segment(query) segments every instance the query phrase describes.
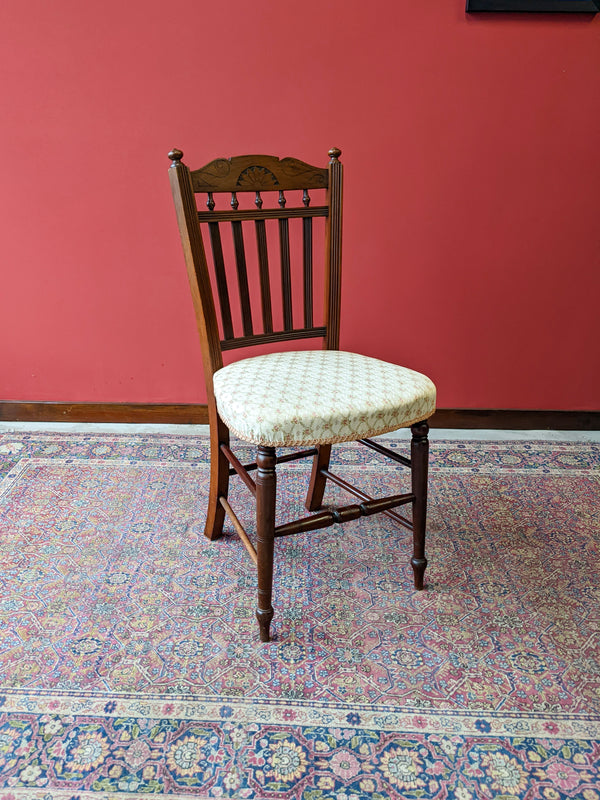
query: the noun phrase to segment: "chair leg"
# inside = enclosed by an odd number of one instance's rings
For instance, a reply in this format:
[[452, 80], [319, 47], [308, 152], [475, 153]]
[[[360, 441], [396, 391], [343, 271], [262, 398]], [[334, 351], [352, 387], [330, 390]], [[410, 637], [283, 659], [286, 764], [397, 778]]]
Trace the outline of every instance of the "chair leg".
[[211, 424], [210, 449], [211, 454], [210, 471], [210, 484], [208, 508], [204, 535], [211, 540], [218, 539], [222, 534], [225, 514], [225, 510], [219, 501], [220, 496], [227, 498], [229, 482], [229, 463], [220, 449], [220, 444], [229, 445], [229, 430], [219, 418], [216, 425]]
[[276, 494], [276, 455], [274, 447], [265, 447], [259, 446], [257, 458], [256, 497], [257, 541], [258, 595], [258, 603], [256, 614], [260, 631], [260, 641], [265, 642], [270, 641], [270, 626], [274, 612], [271, 604], [272, 594], [274, 541]]
[[306, 499], [305, 506], [308, 511], [315, 511], [322, 507], [322, 503], [326, 484], [326, 478], [319, 472], [323, 469], [328, 469], [330, 460], [331, 448], [331, 444], [317, 445], [317, 454], [314, 456], [311, 477]]
[[413, 555], [411, 562], [414, 574], [414, 587], [419, 590], [424, 588], [423, 578], [427, 563], [425, 555], [426, 522], [427, 502], [428, 458], [429, 447], [428, 438], [429, 425], [424, 421], [411, 426], [412, 435], [411, 448], [411, 472], [412, 492], [415, 496], [413, 503]]

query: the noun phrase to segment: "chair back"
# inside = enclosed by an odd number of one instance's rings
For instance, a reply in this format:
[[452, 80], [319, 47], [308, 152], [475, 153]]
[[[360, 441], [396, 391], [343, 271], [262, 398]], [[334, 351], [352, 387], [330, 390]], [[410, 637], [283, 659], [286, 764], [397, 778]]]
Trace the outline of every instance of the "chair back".
[[[342, 176], [341, 151], [333, 147], [327, 168], [315, 167], [296, 159], [259, 155], [247, 155], [213, 161], [201, 168], [192, 171], [182, 161], [183, 153], [179, 150], [170, 151], [171, 166], [169, 173], [200, 336], [209, 400], [212, 395], [212, 374], [223, 365], [222, 351], [243, 347], [306, 338], [322, 338], [325, 349], [338, 349], [340, 320]], [[315, 279], [317, 275], [323, 278], [324, 303], [321, 320], [315, 321]], [[324, 241], [324, 259], [320, 266], [313, 252], [320, 232]], [[293, 297], [293, 289], [302, 285], [302, 301]], [[322, 204], [313, 204], [314, 195], [324, 195]], [[320, 221], [325, 229], [318, 233], [314, 228]], [[294, 268], [301, 263], [301, 281]], [[301, 253], [292, 253], [295, 244]], [[256, 242], [247, 249], [251, 238]]]

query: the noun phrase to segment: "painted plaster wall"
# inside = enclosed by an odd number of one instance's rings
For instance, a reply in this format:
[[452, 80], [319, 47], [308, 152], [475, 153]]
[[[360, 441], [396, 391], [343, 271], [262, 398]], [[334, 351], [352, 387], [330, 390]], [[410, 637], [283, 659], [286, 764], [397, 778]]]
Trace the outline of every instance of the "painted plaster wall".
[[465, 15], [463, 0], [419, 2], [336, 0], [206, 2], [202, 0], [102, 0], [5, 0], [0, 7], [1, 183], [0, 398], [18, 400], [166, 402], [203, 402], [204, 392], [194, 320], [167, 181], [168, 149], [179, 146], [192, 166], [241, 152], [266, 152], [325, 165], [329, 146], [341, 146], [346, 170], [342, 346], [420, 369], [437, 380], [441, 407], [587, 409], [600, 408], [598, 296], [600, 167], [600, 15]]

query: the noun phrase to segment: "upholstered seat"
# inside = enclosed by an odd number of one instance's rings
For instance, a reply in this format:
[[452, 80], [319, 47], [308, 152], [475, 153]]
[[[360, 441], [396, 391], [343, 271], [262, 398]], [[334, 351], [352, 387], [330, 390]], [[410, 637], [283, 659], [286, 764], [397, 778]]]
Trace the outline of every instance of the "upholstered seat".
[[240, 360], [215, 372], [213, 377], [214, 389], [219, 416], [240, 439], [262, 446], [290, 446], [328, 444], [370, 437], [411, 425], [429, 418], [435, 410], [436, 389], [431, 380], [418, 372], [379, 360], [350, 352], [313, 350], [277, 353]]

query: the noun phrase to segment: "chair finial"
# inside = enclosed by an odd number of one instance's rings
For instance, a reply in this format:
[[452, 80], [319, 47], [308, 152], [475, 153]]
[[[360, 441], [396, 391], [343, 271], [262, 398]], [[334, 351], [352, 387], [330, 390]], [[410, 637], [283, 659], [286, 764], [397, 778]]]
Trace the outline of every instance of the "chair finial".
[[338, 148], [337, 147], [333, 147], [328, 151], [328, 155], [329, 155], [332, 161], [337, 161], [341, 155], [342, 151]]
[[172, 162], [172, 166], [176, 166], [181, 160], [183, 156], [183, 152], [180, 150], [175, 148], [168, 153], [168, 157]]

